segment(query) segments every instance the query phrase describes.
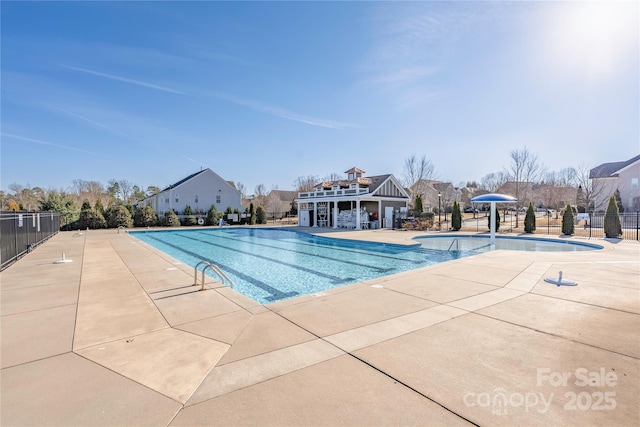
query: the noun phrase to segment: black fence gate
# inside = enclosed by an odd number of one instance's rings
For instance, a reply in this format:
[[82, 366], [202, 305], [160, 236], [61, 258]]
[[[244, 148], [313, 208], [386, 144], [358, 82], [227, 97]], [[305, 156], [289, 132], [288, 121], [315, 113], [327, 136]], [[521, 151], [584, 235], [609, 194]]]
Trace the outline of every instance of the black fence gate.
[[58, 232], [60, 228], [60, 214], [56, 212], [0, 212], [0, 230], [1, 264], [0, 271], [3, 270], [21, 257]]

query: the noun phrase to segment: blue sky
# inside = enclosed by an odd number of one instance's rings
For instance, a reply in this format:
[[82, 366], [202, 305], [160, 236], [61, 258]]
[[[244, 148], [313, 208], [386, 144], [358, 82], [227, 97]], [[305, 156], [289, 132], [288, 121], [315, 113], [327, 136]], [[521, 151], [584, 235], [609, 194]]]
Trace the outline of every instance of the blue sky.
[[163, 187], [207, 166], [226, 179], [243, 183], [250, 195], [258, 184], [289, 191], [297, 176], [338, 174], [356, 165], [371, 175], [392, 173], [401, 178], [406, 157], [425, 154], [435, 167], [437, 178], [456, 183], [479, 179], [508, 165], [510, 151], [527, 147], [549, 170], [626, 160], [640, 153], [638, 2], [186, 2], [1, 2], [1, 189], [6, 190], [11, 183], [49, 188], [68, 188], [74, 179], [106, 181], [125, 179], [144, 188], [151, 185]]

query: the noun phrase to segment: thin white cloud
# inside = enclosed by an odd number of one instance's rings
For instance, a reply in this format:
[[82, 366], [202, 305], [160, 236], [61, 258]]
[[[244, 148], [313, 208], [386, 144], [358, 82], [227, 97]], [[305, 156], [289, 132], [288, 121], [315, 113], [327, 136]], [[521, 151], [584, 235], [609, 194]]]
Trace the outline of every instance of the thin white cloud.
[[61, 67], [76, 71], [98, 76], [139, 86], [157, 90], [180, 95], [190, 95], [186, 93], [172, 88], [171, 88], [137, 80], [96, 71], [73, 66], [61, 65]]
[[343, 129], [356, 126], [353, 124], [328, 120], [302, 115], [276, 107], [262, 104], [255, 101], [244, 99], [238, 97], [217, 93], [210, 93], [211, 96], [249, 108], [255, 111], [266, 113], [279, 117], [298, 122], [304, 123], [309, 125], [334, 129]]
[[99, 127], [126, 137], [130, 137], [130, 136], [118, 130], [80, 115], [61, 108], [56, 108], [54, 109], [70, 116], [80, 119], [89, 123], [95, 126]]
[[12, 134], [4, 133], [0, 133], [0, 137], [9, 138], [45, 145], [63, 149], [73, 151], [100, 156], [111, 157], [101, 153], [94, 152], [73, 147], [65, 145], [54, 143], [47, 141], [31, 138], [21, 136]]

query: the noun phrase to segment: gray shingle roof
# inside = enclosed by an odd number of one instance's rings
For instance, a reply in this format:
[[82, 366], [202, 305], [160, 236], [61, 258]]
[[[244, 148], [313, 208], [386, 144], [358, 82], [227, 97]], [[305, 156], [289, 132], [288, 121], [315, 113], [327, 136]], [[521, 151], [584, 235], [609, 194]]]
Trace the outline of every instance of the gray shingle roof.
[[589, 177], [590, 179], [597, 178], [603, 178], [612, 177], [616, 176], [616, 172], [633, 163], [640, 160], [640, 155], [626, 161], [618, 162], [604, 163], [590, 170]]

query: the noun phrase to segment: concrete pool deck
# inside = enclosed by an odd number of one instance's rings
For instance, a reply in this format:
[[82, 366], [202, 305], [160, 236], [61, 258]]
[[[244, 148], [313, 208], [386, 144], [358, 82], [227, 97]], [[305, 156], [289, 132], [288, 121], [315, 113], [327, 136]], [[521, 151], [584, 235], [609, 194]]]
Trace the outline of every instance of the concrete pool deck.
[[[496, 251], [262, 306], [209, 278], [204, 292], [192, 287], [194, 270], [125, 233], [109, 231], [61, 232], [1, 273], [0, 299], [1, 425], [120, 426], [253, 425], [640, 425], [640, 243], [588, 240], [604, 246], [604, 250], [580, 252], [534, 252]], [[370, 230], [334, 233], [336, 237], [406, 244], [418, 231]], [[579, 286], [555, 286], [543, 281], [561, 271]], [[53, 265], [63, 251], [73, 262]]]

